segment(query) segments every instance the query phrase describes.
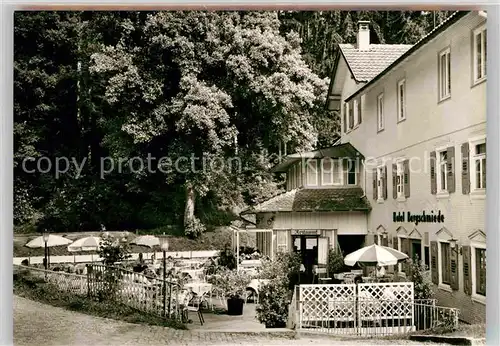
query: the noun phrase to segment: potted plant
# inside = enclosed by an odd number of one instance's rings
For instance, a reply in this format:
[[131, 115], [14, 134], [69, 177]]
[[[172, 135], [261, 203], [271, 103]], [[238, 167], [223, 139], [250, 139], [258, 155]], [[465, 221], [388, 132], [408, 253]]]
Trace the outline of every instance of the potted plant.
[[227, 300], [227, 310], [228, 315], [243, 315], [243, 310], [244, 300], [247, 288], [250, 282], [250, 276], [243, 272], [235, 270], [225, 269], [220, 272], [217, 278], [217, 286], [223, 293]]
[[265, 324], [265, 328], [285, 328], [288, 318], [289, 306], [291, 302], [290, 297], [290, 293], [287, 287], [284, 283], [283, 280], [278, 277], [261, 286], [259, 297], [259, 304], [256, 309], [258, 322]]

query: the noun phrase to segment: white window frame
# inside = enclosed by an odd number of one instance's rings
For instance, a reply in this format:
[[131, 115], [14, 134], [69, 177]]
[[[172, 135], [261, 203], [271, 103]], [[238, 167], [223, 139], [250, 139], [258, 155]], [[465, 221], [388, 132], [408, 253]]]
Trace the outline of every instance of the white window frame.
[[405, 198], [404, 183], [404, 162], [402, 161], [397, 161], [396, 164], [396, 168], [397, 172], [396, 178], [397, 198], [400, 199]]
[[[451, 77], [450, 79], [451, 71], [451, 51], [449, 47], [439, 53], [438, 64], [438, 83], [439, 101], [445, 100], [451, 97]], [[443, 72], [442, 59], [443, 56], [445, 56], [445, 63], [444, 70]]]
[[[321, 182], [323, 186], [329, 186], [334, 185], [334, 180], [333, 176], [334, 172], [334, 160], [328, 157], [326, 157], [321, 159]], [[324, 166], [327, 161], [330, 163], [330, 168], [329, 172], [325, 170], [325, 166]], [[330, 180], [328, 181], [325, 180], [325, 171], [330, 174]]]
[[[344, 182], [342, 183], [348, 186], [356, 186], [358, 183], [358, 178], [359, 170], [356, 164], [357, 162], [356, 160], [352, 160], [346, 159], [349, 161], [347, 162], [352, 162], [354, 165], [354, 177], [355, 179], [353, 184], [349, 184], [349, 169], [347, 169], [345, 173], [346, 177], [347, 180]], [[344, 175], [344, 174], [341, 174], [343, 179]]]
[[[318, 168], [318, 160], [314, 159], [311, 159], [307, 161], [307, 171], [306, 169], [307, 185], [310, 186], [318, 186], [319, 175]], [[309, 178], [314, 174], [312, 174], [315, 170], [314, 178], [315, 176], [314, 184], [309, 182]]]
[[476, 277], [476, 249], [482, 249], [486, 250], [486, 244], [484, 243], [475, 242], [471, 242], [470, 246], [471, 256], [470, 266], [471, 268], [471, 284], [472, 282], [471, 289], [472, 290], [471, 295], [472, 299], [481, 303], [486, 303], [486, 296], [481, 295], [476, 293], [476, 284], [477, 286]]
[[485, 194], [486, 188], [477, 188], [476, 186], [477, 182], [476, 175], [477, 174], [475, 161], [478, 159], [487, 158], [487, 152], [484, 154], [476, 155], [476, 146], [482, 144], [486, 144], [486, 136], [481, 136], [473, 139], [469, 140], [469, 150], [470, 184], [472, 193], [481, 194]]
[[[398, 122], [402, 121], [406, 119], [406, 83], [405, 79], [403, 79], [398, 82], [397, 87], [397, 103], [398, 111], [397, 109], [398, 118]], [[401, 86], [403, 91], [402, 90], [403, 95], [401, 95]]]
[[[441, 159], [441, 153], [446, 152], [447, 154], [447, 148], [440, 148], [436, 149], [436, 180], [437, 194], [448, 194], [447, 177], [447, 166], [446, 162], [443, 163]], [[441, 174], [443, 171], [443, 167], [444, 169], [445, 176], [444, 189], [441, 183]]]
[[377, 130], [378, 132], [384, 130], [385, 121], [384, 120], [384, 94], [382, 93], [377, 96]]
[[[449, 247], [450, 245], [451, 244], [447, 241], [439, 240], [437, 244], [438, 244], [438, 263], [439, 283], [438, 287], [440, 288], [451, 292], [451, 281], [450, 284], [443, 283], [442, 261], [442, 255], [441, 244], [446, 243], [444, 244], [448, 244]], [[450, 251], [452, 251], [451, 249], [450, 247]]]
[[378, 166], [376, 171], [377, 173], [377, 200], [378, 202], [382, 202], [384, 200], [383, 193], [383, 181], [384, 165], [380, 165], [382, 166]]
[[[487, 62], [486, 60], [487, 54], [486, 50], [487, 46], [487, 36], [486, 25], [482, 25], [482, 26], [478, 28], [473, 31], [473, 78], [474, 84], [480, 83], [486, 79], [487, 75]], [[477, 39], [480, 35], [481, 45], [481, 55], [479, 58], [481, 61], [481, 71], [479, 76], [478, 69], [478, 62]]]
[[359, 100], [355, 99], [353, 101], [353, 120], [354, 124], [353, 125], [353, 129], [357, 127], [359, 125], [358, 120], [358, 101]]

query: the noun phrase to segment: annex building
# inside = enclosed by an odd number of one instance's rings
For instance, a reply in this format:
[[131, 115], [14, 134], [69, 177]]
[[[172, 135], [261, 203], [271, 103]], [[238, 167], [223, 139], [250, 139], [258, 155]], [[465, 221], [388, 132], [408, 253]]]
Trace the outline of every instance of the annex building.
[[[487, 67], [486, 14], [480, 11], [461, 11], [455, 13], [414, 45], [371, 44], [369, 22], [360, 22], [356, 44], [340, 44], [330, 84], [327, 107], [339, 114], [342, 120], [341, 139], [334, 147], [314, 151], [287, 155], [273, 170], [287, 175], [286, 192], [245, 211], [241, 215], [255, 214], [259, 229], [272, 229], [272, 233], [257, 233], [257, 245], [266, 252], [299, 251], [308, 266], [324, 262], [330, 247], [338, 247], [346, 254], [374, 242], [395, 248], [423, 261], [428, 265], [439, 305], [460, 308], [460, 319], [470, 323], [484, 322], [486, 297], [486, 231], [485, 227], [486, 187], [486, 86]], [[401, 265], [390, 269], [403, 276], [408, 272], [408, 266]]]

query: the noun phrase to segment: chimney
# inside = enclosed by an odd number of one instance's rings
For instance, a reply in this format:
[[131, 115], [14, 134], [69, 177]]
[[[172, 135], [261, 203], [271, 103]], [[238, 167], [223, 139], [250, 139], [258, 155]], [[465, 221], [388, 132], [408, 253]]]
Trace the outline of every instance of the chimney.
[[369, 26], [370, 22], [368, 21], [358, 21], [357, 47], [359, 51], [365, 51], [369, 50], [370, 44], [370, 31]]

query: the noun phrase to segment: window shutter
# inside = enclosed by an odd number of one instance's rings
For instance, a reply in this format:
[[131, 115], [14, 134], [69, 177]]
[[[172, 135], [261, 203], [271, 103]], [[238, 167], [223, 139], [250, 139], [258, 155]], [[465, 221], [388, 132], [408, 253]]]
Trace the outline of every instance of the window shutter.
[[378, 244], [378, 237], [379, 239], [378, 235], [374, 235], [374, 244], [380, 245], [382, 244]]
[[462, 159], [462, 193], [465, 194], [469, 194], [470, 192], [470, 175], [469, 154], [469, 143], [463, 143], [461, 147]]
[[[401, 238], [401, 251], [410, 257], [409, 250], [409, 239], [407, 238]], [[404, 271], [406, 275], [409, 275], [409, 271], [410, 267], [408, 261], [407, 261], [403, 263], [403, 273]]]
[[472, 287], [471, 268], [471, 247], [469, 246], [463, 246], [462, 249], [463, 267], [464, 287], [464, 291], [467, 295], [471, 295], [472, 291]]
[[440, 284], [439, 283], [438, 262], [438, 245], [437, 241], [431, 241], [430, 243], [430, 247], [431, 267], [431, 274], [432, 282], [436, 285]]
[[458, 290], [459, 288], [459, 282], [458, 263], [458, 248], [453, 249], [453, 251], [450, 247], [450, 287], [454, 290]]
[[396, 236], [395, 235], [392, 239], [393, 243], [393, 247], [395, 250], [399, 250], [398, 245], [398, 237]]
[[409, 160], [405, 160], [403, 163], [404, 173], [404, 194], [406, 198], [410, 197], [410, 175], [409, 164]]
[[448, 147], [447, 150], [447, 182], [448, 192], [451, 193], [455, 192], [455, 148], [453, 147]]
[[393, 185], [392, 183], [393, 193], [393, 199], [397, 199], [397, 166], [398, 165], [394, 164], [392, 166], [392, 179]]
[[347, 103], [344, 103], [343, 121], [344, 127], [344, 133], [348, 132], [347, 131], [347, 118], [348, 108]]
[[377, 169], [373, 169], [373, 196], [374, 200], [376, 200], [378, 199], [377, 192], [378, 191], [377, 186]]
[[383, 177], [382, 181], [383, 185], [383, 191], [382, 189], [383, 195], [383, 199], [386, 200], [387, 198], [387, 166], [384, 166], [383, 171]]
[[430, 153], [430, 168], [431, 188], [431, 194], [436, 194], [437, 190], [436, 171], [436, 152], [434, 151]]
[[350, 103], [349, 106], [349, 129], [352, 129], [354, 125], [354, 110], [353, 103]]
[[362, 115], [361, 111], [362, 107], [361, 106], [361, 96], [358, 100], [357, 104], [358, 110], [358, 124], [361, 124], [362, 120]]

